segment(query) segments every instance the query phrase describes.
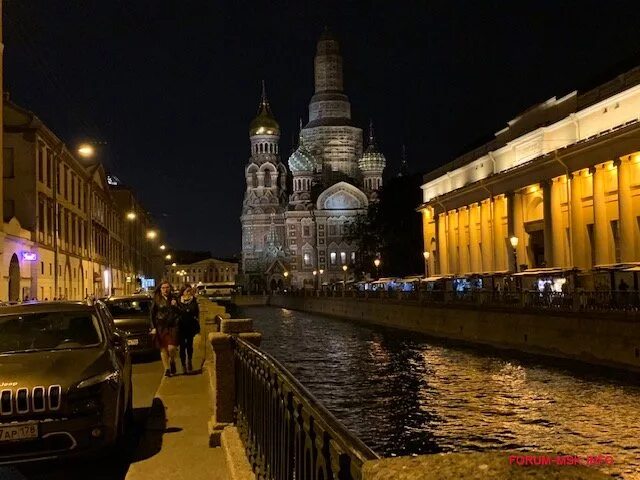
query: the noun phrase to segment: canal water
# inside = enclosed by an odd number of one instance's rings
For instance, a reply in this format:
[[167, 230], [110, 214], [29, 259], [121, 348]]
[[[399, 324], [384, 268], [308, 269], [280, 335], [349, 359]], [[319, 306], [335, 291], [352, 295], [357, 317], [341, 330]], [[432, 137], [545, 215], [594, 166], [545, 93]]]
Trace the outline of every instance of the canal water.
[[448, 345], [418, 334], [291, 310], [268, 307], [252, 307], [239, 310], [234, 316], [253, 318], [255, 328], [263, 333], [262, 348], [284, 364], [336, 417], [375, 451], [383, 456], [446, 452], [513, 450], [584, 456], [595, 455], [611, 455], [615, 463], [601, 470], [626, 480], [640, 480], [640, 385], [632, 378], [614, 377], [608, 372], [519, 356], [510, 356], [492, 350]]

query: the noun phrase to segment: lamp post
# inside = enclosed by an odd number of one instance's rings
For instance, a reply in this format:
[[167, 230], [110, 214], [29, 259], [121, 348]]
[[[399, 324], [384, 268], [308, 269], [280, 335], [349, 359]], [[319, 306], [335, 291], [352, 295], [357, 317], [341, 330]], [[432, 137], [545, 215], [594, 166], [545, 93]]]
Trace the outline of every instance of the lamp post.
[[376, 280], [379, 279], [379, 267], [381, 263], [381, 260], [378, 258], [376, 258], [373, 263], [376, 269]]
[[312, 275], [313, 273], [314, 289], [314, 294], [316, 290], [317, 292], [317, 277], [316, 277], [318, 272], [315, 270], [313, 270]]
[[319, 269], [319, 281], [318, 279], [319, 286], [319, 290], [322, 291], [322, 276], [324, 272], [324, 269]]
[[429, 276], [429, 264], [430, 252], [428, 251], [424, 251], [423, 254], [424, 259], [425, 263], [425, 277], [428, 278]]
[[510, 243], [513, 249], [514, 266], [514, 270], [517, 274], [518, 271], [517, 254], [517, 248], [519, 241], [518, 236], [517, 238], [515, 235], [510, 237]]
[[347, 275], [348, 266], [346, 264], [342, 266], [342, 267], [344, 274], [343, 292], [343, 296], [344, 295], [346, 291], [346, 287]]

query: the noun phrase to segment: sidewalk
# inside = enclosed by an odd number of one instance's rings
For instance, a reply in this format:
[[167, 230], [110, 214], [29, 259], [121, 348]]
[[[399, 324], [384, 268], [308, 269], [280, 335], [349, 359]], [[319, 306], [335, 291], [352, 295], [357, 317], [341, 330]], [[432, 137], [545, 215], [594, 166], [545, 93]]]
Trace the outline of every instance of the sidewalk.
[[[190, 375], [179, 375], [169, 378], [163, 378], [150, 411], [144, 436], [140, 443], [142, 448], [150, 449], [156, 453], [145, 459], [131, 465], [126, 476], [126, 480], [147, 480], [151, 478], [166, 480], [228, 480], [230, 476], [227, 469], [222, 448], [209, 448], [209, 436], [207, 423], [211, 416], [211, 403], [208, 377], [206, 371], [199, 370]], [[194, 367], [204, 364], [203, 350], [194, 351]]]

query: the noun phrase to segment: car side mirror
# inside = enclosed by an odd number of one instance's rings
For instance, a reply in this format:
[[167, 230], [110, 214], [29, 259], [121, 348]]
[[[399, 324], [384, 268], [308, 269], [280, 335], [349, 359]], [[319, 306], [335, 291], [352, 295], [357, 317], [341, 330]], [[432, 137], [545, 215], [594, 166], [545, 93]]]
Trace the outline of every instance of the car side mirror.
[[112, 337], [113, 345], [119, 348], [124, 346], [125, 344], [125, 340], [121, 333], [117, 332], [114, 332]]

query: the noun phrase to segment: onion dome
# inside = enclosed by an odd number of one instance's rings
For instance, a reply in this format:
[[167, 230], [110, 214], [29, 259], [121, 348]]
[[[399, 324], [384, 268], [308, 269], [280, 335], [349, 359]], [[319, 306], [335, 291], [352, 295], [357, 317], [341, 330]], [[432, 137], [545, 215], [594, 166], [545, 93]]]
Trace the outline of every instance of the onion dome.
[[249, 134], [250, 136], [259, 135], [269, 135], [280, 136], [280, 128], [271, 111], [269, 103], [267, 99], [264, 81], [262, 83], [262, 96], [260, 105], [257, 116], [251, 121]]
[[288, 160], [288, 164], [292, 174], [296, 175], [298, 173], [311, 173], [315, 171], [316, 166], [316, 162], [313, 156], [305, 146], [303, 141], [302, 134], [300, 134], [298, 147], [291, 155]]
[[371, 120], [369, 130], [369, 145], [362, 155], [358, 162], [359, 169], [364, 172], [379, 171], [385, 170], [386, 162], [386, 158], [382, 153], [378, 151], [375, 142], [373, 124]]

